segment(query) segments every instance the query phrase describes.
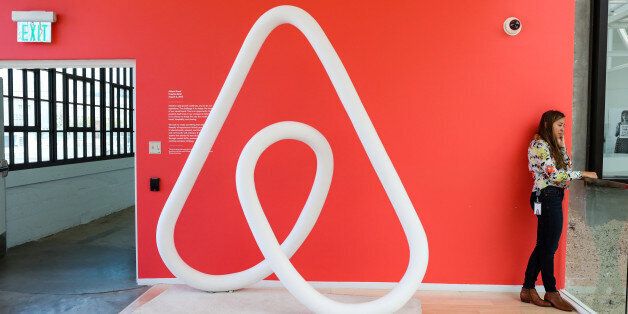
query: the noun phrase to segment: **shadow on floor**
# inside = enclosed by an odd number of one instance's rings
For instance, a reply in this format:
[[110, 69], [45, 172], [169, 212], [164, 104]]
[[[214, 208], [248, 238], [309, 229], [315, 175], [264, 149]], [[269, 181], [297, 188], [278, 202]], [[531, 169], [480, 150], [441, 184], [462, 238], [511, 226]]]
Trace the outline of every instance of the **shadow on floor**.
[[134, 208], [130, 207], [92, 222], [63, 231], [54, 235], [9, 249], [6, 256], [0, 260], [0, 313], [118, 313], [149, 288], [135, 283], [135, 251]]

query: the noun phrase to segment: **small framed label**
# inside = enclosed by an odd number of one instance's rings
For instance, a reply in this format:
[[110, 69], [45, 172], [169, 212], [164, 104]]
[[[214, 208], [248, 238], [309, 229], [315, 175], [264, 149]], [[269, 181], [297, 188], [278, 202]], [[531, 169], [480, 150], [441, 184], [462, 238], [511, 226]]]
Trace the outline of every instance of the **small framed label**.
[[36, 42], [51, 43], [51, 34], [52, 22], [17, 22], [17, 42]]

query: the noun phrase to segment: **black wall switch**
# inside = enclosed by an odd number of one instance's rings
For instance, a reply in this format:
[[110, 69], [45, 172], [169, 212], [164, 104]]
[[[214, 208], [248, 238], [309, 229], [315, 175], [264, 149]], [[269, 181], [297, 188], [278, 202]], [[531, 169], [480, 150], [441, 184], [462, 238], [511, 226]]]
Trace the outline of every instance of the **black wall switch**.
[[150, 180], [150, 191], [159, 191], [160, 189], [160, 178], [155, 177], [151, 177]]

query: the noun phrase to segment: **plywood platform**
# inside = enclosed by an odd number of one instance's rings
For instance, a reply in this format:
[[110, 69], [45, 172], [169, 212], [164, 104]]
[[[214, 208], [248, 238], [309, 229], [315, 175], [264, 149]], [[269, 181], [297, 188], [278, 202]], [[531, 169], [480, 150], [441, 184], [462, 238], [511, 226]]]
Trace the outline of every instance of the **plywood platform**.
[[[122, 313], [308, 313], [309, 311], [302, 305], [284, 288], [249, 288], [230, 293], [209, 293], [201, 291], [182, 285], [155, 285], [133, 303], [126, 308]], [[508, 292], [463, 292], [419, 291], [415, 296], [399, 313], [561, 313], [556, 308], [543, 308], [520, 302], [518, 293]], [[347, 289], [316, 289], [330, 297], [341, 302], [364, 302], [385, 294], [387, 290]]]

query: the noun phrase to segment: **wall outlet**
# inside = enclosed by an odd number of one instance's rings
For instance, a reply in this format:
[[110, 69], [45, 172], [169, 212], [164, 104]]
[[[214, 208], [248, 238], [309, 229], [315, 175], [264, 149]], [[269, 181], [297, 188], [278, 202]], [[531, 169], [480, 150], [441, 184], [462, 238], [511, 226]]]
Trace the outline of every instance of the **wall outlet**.
[[161, 142], [159, 141], [149, 141], [149, 154], [161, 154]]

